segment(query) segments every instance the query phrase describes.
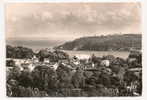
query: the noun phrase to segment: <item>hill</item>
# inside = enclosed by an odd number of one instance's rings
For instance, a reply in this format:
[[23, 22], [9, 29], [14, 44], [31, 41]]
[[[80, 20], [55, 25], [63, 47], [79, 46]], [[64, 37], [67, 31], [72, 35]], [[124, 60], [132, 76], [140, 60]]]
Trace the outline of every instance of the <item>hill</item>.
[[131, 49], [132, 48], [139, 49], [139, 50], [141, 49], [141, 45], [142, 35], [140, 34], [125, 34], [121, 35], [114, 35], [102, 36], [98, 36], [84, 37], [76, 39], [73, 41], [67, 42], [62, 45], [55, 47], [56, 49], [71, 50], [84, 50], [101, 51], [112, 51], [110, 50], [117, 51], [127, 51]]

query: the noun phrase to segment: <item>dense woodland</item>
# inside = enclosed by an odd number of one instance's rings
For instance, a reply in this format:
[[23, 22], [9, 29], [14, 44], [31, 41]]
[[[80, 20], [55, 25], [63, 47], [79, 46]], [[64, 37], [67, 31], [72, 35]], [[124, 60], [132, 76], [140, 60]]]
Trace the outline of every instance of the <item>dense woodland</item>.
[[107, 51], [111, 50], [118, 51], [128, 51], [132, 48], [139, 49], [141, 49], [141, 42], [142, 38], [141, 34], [125, 34], [123, 35], [116, 35], [100, 36], [84, 37], [77, 39], [73, 41], [67, 42], [64, 44], [57, 47], [56, 48], [67, 50], [85, 50], [102, 51]]
[[9, 58], [13, 58], [24, 59], [27, 58], [25, 59], [29, 58], [32, 58], [34, 54], [33, 50], [32, 49], [21, 46], [18, 46], [14, 47], [10, 45], [7, 45], [6, 48], [6, 57]]

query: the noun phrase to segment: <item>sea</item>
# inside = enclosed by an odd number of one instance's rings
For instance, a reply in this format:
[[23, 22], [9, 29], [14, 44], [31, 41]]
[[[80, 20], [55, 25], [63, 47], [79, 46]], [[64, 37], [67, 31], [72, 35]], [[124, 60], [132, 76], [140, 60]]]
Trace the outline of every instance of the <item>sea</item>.
[[119, 57], [125, 59], [129, 56], [130, 52], [126, 51], [76, 51], [66, 50], [62, 50], [65, 52], [70, 56], [72, 57], [76, 55], [89, 55], [90, 56], [94, 54], [95, 56], [100, 57], [107, 56], [108, 55], [112, 55], [116, 57]]

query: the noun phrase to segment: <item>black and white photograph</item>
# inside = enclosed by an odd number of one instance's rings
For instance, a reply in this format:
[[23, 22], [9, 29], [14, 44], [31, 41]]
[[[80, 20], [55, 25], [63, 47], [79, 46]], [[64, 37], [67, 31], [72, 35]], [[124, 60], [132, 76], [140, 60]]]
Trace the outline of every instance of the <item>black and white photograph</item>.
[[6, 62], [6, 95], [8, 98], [15, 97], [138, 97], [142, 96], [142, 37], [141, 20], [142, 16], [141, 11], [142, 6], [140, 2], [73, 2], [44, 2], [40, 3], [34, 2], [32, 3], [28, 2], [10, 3], [11, 2], [5, 4], [4, 8], [5, 12], [5, 18]]

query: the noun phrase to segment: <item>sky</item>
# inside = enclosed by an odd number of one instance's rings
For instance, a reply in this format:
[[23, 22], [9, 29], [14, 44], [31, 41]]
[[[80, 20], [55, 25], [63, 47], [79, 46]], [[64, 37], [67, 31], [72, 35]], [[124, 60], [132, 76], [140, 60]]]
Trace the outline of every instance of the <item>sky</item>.
[[141, 4], [136, 2], [131, 2], [133, 3], [127, 2], [129, 3], [7, 3], [6, 6], [6, 13], [5, 11], [6, 17], [6, 38], [9, 39], [20, 39], [24, 40], [28, 39], [35, 40], [35, 39], [40, 40], [44, 39], [55, 40], [70, 40], [85, 36], [105, 35], [114, 34], [129, 34], [127, 33], [136, 34], [141, 34]]

